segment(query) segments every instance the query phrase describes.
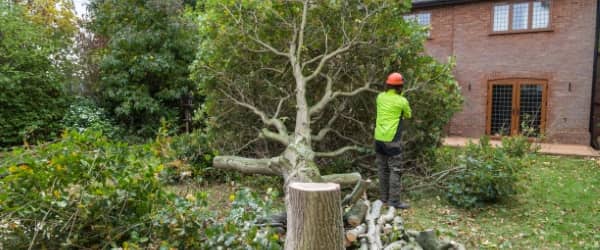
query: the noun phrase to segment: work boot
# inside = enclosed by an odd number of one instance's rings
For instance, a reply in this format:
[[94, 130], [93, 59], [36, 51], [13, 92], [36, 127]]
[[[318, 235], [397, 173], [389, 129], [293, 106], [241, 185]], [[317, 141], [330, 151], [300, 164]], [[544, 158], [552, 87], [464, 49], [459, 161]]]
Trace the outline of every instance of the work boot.
[[399, 201], [397, 202], [391, 202], [390, 201], [389, 206], [395, 207], [393, 208], [404, 210], [410, 208], [410, 205], [408, 203], [404, 203], [404, 202]]

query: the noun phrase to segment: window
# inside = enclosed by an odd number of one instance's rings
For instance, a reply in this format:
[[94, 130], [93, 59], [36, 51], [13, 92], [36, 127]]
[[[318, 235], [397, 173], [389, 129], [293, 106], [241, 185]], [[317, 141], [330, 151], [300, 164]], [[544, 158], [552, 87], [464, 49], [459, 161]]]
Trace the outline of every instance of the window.
[[[420, 13], [416, 14], [404, 15], [403, 17], [405, 21], [411, 21], [415, 22], [420, 25], [424, 27], [429, 27], [430, 29], [431, 23], [431, 13]], [[429, 36], [430, 36], [430, 32], [428, 29], [427, 34]]]
[[521, 3], [513, 5], [512, 28], [514, 30], [523, 30], [528, 28], [529, 8], [529, 3]]
[[533, 8], [532, 27], [533, 29], [542, 28], [549, 28], [550, 8], [549, 3], [546, 1], [536, 1], [534, 2], [533, 3]]
[[493, 31], [507, 31], [508, 29], [509, 17], [509, 5], [496, 5], [494, 8], [494, 22]]
[[492, 30], [494, 32], [514, 32], [529, 31], [542, 30], [550, 28], [550, 0], [538, 0], [534, 1], [524, 1], [509, 3], [498, 4], [493, 7]]

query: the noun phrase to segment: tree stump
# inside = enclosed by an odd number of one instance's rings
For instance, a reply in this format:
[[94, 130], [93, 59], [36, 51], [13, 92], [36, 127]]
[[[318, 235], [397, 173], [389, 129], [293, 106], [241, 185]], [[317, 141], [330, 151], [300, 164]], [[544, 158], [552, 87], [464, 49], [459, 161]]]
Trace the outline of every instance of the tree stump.
[[287, 202], [287, 221], [288, 223], [285, 244], [285, 250], [304, 250], [308, 249], [339, 250], [344, 250], [344, 237], [341, 202], [341, 193], [339, 184], [329, 183], [305, 183], [295, 182], [288, 185]]

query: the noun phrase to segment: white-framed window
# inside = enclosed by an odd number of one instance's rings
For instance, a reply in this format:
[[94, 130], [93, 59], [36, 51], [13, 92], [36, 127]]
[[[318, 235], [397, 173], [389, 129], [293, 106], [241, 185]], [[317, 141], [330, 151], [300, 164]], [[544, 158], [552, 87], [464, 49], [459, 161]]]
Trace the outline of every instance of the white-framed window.
[[[403, 17], [405, 21], [412, 21], [422, 26], [430, 28], [431, 26], [431, 13], [427, 12], [422, 12], [424, 13], [420, 13], [405, 15]], [[426, 35], [430, 36], [430, 31], [428, 30]]]
[[493, 31], [497, 32], [502, 31], [508, 31], [509, 25], [509, 23], [510, 5], [506, 4], [501, 4], [503, 5], [498, 5], [494, 6], [494, 10], [493, 17], [494, 15], [493, 24]]
[[532, 1], [519, 1], [495, 4], [492, 10], [492, 32], [508, 32], [531, 31], [550, 28], [550, 0], [536, 0]]
[[545, 28], [549, 28], [550, 20], [550, 5], [549, 1], [534, 1], [533, 3], [532, 24], [532, 29]]

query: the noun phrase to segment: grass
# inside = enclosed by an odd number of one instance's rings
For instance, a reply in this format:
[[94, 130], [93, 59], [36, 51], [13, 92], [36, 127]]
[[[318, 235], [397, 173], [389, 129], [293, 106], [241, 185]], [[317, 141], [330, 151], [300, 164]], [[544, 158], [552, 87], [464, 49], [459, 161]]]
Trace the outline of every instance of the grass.
[[442, 236], [452, 238], [465, 244], [468, 249], [476, 248], [487, 249], [600, 249], [600, 166], [595, 160], [561, 157], [539, 156], [531, 167], [524, 171], [527, 177], [522, 183], [524, 190], [514, 198], [495, 205], [475, 210], [467, 210], [456, 208], [444, 201], [444, 197], [432, 196], [412, 200], [413, 209], [402, 213], [408, 228], [421, 229], [436, 228]]
[[231, 180], [226, 182], [222, 181], [204, 181], [199, 183], [194, 181], [190, 181], [186, 183], [182, 183], [177, 185], [168, 186], [167, 189], [175, 193], [180, 196], [184, 197], [190, 194], [195, 194], [199, 192], [205, 192], [210, 202], [208, 205], [208, 209], [217, 212], [217, 219], [220, 219], [228, 213], [232, 205], [232, 202], [235, 197], [236, 192], [244, 188], [249, 188], [253, 191], [261, 195], [266, 195], [268, 189], [270, 188], [281, 194], [281, 206], [283, 203], [283, 193], [281, 189], [283, 181], [277, 177], [253, 175], [234, 176]]

